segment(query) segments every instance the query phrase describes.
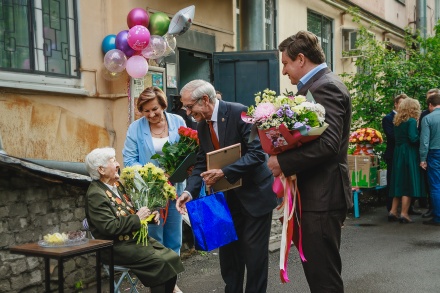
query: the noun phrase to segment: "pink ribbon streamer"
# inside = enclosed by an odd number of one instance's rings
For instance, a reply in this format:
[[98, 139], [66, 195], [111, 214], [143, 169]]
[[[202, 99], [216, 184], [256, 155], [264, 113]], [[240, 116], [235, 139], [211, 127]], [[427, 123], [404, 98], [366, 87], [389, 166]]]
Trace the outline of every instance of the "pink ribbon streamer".
[[[287, 270], [288, 258], [294, 233], [294, 214], [298, 225], [298, 243], [295, 244], [299, 252], [301, 260], [304, 262], [306, 261], [303, 251], [302, 244], [301, 217], [301, 206], [300, 195], [297, 186], [296, 175], [285, 178], [283, 174], [278, 177], [276, 177], [273, 186], [273, 190], [277, 195], [279, 197], [283, 197], [283, 201], [277, 208], [278, 210], [283, 209], [283, 213], [282, 222], [283, 222], [282, 235], [280, 249], [280, 278], [283, 283], [290, 282]], [[296, 211], [296, 204], [298, 201], [299, 213]]]

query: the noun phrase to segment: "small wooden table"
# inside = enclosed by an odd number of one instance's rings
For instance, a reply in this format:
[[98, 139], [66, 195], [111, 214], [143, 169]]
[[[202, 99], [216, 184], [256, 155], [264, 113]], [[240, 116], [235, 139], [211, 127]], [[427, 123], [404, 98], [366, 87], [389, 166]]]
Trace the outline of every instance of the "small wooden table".
[[58, 259], [58, 292], [64, 292], [63, 260], [77, 256], [90, 253], [96, 253], [96, 270], [97, 292], [101, 293], [101, 250], [109, 249], [110, 253], [110, 261], [109, 265], [110, 277], [109, 275], [110, 283], [110, 292], [114, 292], [114, 274], [113, 251], [113, 241], [109, 240], [96, 240], [92, 239], [88, 243], [76, 246], [53, 248], [48, 248], [39, 246], [38, 243], [31, 243], [15, 246], [9, 248], [10, 252], [16, 254], [20, 254], [28, 256], [43, 257], [45, 264], [45, 288], [46, 292], [51, 292], [50, 287], [50, 259]]

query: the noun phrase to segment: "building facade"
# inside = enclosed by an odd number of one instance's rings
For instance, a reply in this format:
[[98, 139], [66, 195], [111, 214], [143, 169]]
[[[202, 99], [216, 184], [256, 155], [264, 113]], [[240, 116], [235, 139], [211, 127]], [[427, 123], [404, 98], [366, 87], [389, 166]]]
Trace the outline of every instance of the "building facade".
[[[195, 16], [189, 31], [177, 37], [175, 53], [162, 60], [161, 65], [150, 61], [150, 75], [165, 89], [167, 96], [177, 94], [183, 84], [195, 78], [213, 81], [212, 53], [220, 52], [275, 49], [280, 41], [300, 30], [310, 30], [318, 35], [323, 46], [329, 66], [337, 73], [356, 71], [353, 59], [344, 57], [342, 52], [354, 49], [357, 24], [352, 21], [353, 16], [346, 12], [349, 7], [357, 7], [363, 26], [376, 25], [370, 31], [380, 40], [386, 40], [396, 46], [402, 47], [404, 28], [408, 26], [415, 29], [418, 23], [426, 23], [426, 35], [432, 34], [434, 25], [439, 17], [439, 0], [374, 0], [370, 1], [318, 0], [303, 1], [299, 0], [228, 0], [181, 1], [169, 0], [89, 1], [67, 0], [63, 1], [35, 0], [31, 1], [1, 1], [0, 8], [4, 17], [1, 21], [0, 48], [0, 134], [3, 139], [3, 147], [8, 154], [23, 158], [63, 161], [80, 162], [91, 149], [102, 146], [115, 146], [120, 161], [126, 130], [135, 115], [131, 96], [147, 85], [133, 83], [125, 71], [116, 78], [109, 78], [103, 64], [102, 40], [108, 35], [127, 29], [126, 17], [130, 10], [136, 7], [142, 7], [150, 13], [163, 12], [171, 18], [182, 8], [195, 4]], [[287, 78], [280, 77], [280, 89], [293, 89]]]

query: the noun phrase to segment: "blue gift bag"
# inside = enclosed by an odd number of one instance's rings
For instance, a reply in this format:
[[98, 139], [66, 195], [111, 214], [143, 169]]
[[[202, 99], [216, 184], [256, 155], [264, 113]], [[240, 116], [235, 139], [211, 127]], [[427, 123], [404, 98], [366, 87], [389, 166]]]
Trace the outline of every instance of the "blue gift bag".
[[216, 192], [206, 196], [205, 185], [203, 182], [200, 194], [198, 199], [192, 200], [186, 203], [186, 206], [194, 235], [195, 243], [195, 249], [203, 251], [209, 251], [230, 243], [238, 239], [229, 209], [224, 194], [221, 192]]

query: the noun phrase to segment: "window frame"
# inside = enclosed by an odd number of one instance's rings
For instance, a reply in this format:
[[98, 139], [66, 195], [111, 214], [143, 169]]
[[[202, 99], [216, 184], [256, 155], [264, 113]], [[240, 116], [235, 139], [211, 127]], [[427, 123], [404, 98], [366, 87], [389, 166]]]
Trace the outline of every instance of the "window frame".
[[[308, 9], [307, 10], [307, 31], [311, 31], [308, 25], [310, 15], [313, 15], [321, 18], [321, 36], [318, 36], [319, 41], [321, 46], [325, 52], [322, 42], [323, 36], [322, 37], [323, 27], [323, 20], [329, 21], [328, 22], [330, 26], [330, 34], [328, 37], [330, 48], [330, 52], [328, 52], [328, 56], [326, 53], [326, 63], [331, 70], [334, 70], [335, 63], [334, 52], [335, 48], [334, 43], [334, 20], [331, 18], [327, 16], [312, 10]], [[329, 62], [328, 57], [332, 58]]]
[[[78, 71], [76, 76], [74, 75], [58, 74], [40, 71], [26, 72], [12, 68], [2, 68], [0, 72], [0, 87], [16, 88], [21, 89], [63, 93], [83, 95], [89, 95], [88, 91], [84, 89], [83, 85], [82, 76], [80, 69], [80, 48], [79, 25], [79, 2], [76, 0], [66, 0], [66, 4], [68, 8], [68, 12], [73, 18], [73, 25], [70, 23], [67, 24], [68, 30], [66, 33], [72, 42], [69, 42], [69, 49], [74, 52], [76, 59], [72, 61], [71, 54], [69, 54], [69, 61], [71, 70]], [[35, 39], [42, 37], [42, 30], [40, 30], [38, 35], [34, 32], [30, 41], [31, 53], [35, 57], [38, 53], [35, 44]], [[38, 7], [33, 1], [29, 6], [32, 11], [28, 16], [30, 22], [35, 20]], [[42, 5], [42, 0], [40, 4]]]

